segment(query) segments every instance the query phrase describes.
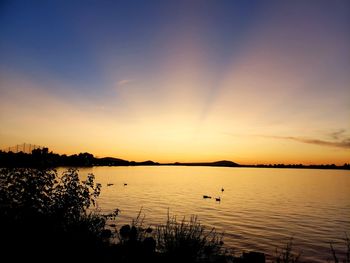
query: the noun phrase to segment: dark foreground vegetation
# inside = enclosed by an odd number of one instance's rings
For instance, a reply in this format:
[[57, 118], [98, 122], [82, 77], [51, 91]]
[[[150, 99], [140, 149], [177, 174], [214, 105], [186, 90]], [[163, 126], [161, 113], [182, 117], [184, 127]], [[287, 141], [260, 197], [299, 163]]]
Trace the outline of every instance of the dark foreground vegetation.
[[[257, 252], [252, 252], [234, 256], [232, 252], [224, 247], [223, 235], [211, 230], [205, 229], [195, 217], [188, 221], [179, 222], [174, 218], [169, 217], [165, 224], [152, 228], [143, 226], [142, 221], [138, 216], [131, 224], [117, 228], [115, 222], [118, 210], [108, 215], [99, 214], [94, 207], [96, 200], [100, 193], [101, 185], [95, 183], [92, 173], [83, 182], [79, 178], [77, 170], [70, 169], [60, 175], [53, 169], [13, 168], [0, 168], [0, 238], [1, 258], [11, 262], [189, 262], [206, 262], [221, 263], [228, 262], [261, 263], [265, 262], [265, 255]], [[284, 250], [277, 251], [274, 262], [279, 263], [286, 262], [302, 262], [299, 254], [292, 252], [292, 243], [288, 243]], [[350, 262], [350, 243], [347, 237], [347, 251], [340, 259], [331, 247], [330, 251], [334, 262]]]
[[211, 162], [182, 163], [178, 162], [161, 164], [150, 160], [142, 162], [129, 161], [117, 158], [109, 157], [98, 158], [89, 153], [82, 153], [71, 155], [62, 154], [62, 155], [50, 152], [48, 148], [36, 148], [31, 153], [17, 152], [10, 152], [0, 151], [0, 167], [78, 167], [101, 166], [139, 166], [160, 165], [183, 166], [198, 166], [221, 167], [244, 167], [267, 168], [282, 168], [305, 169], [343, 169], [350, 170], [350, 164], [346, 163], [342, 166], [338, 166], [334, 164], [314, 165], [292, 164], [267, 164], [247, 165], [243, 165], [230, 161], [226, 160]]

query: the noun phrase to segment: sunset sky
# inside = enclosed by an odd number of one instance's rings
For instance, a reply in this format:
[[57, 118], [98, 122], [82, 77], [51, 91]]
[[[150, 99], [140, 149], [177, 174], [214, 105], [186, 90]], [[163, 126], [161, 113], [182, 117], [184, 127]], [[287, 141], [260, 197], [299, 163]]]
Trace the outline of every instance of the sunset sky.
[[53, 152], [70, 154], [88, 151], [96, 156], [111, 156], [135, 161], [152, 160], [161, 162], [230, 160], [244, 164], [269, 163], [328, 163], [343, 164], [350, 161], [350, 1], [96, 1], [4, 1], [0, 4], [0, 149], [25, 142], [48, 146]]

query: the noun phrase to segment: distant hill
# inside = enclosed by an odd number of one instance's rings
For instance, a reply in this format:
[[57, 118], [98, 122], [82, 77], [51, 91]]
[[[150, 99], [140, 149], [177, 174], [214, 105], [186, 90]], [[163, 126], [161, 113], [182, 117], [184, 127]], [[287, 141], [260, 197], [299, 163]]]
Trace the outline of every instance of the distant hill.
[[209, 162], [205, 162], [187, 163], [182, 163], [177, 162], [175, 163], [169, 164], [167, 165], [172, 165], [195, 166], [205, 166], [222, 167], [239, 167], [240, 165], [234, 162], [226, 160], [220, 160], [222, 161]]
[[109, 157], [105, 157], [101, 158], [95, 158], [95, 165], [104, 166], [126, 166], [130, 165], [130, 163], [129, 161], [117, 158]]
[[159, 163], [157, 162], [153, 162], [155, 161], [147, 160], [149, 161], [139, 162], [133, 162], [135, 161], [130, 162], [130, 165], [159, 165]]
[[240, 166], [240, 165], [234, 162], [226, 160], [221, 160], [223, 161], [218, 161], [211, 163], [213, 166], [219, 166], [232, 167], [236, 167]]

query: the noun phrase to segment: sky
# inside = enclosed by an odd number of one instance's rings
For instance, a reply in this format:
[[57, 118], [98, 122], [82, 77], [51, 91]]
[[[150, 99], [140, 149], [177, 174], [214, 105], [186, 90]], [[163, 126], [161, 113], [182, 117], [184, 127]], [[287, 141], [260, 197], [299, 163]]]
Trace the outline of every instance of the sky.
[[231, 160], [242, 164], [281, 163], [315, 164], [326, 163], [344, 164], [350, 161], [350, 0], [291, 1], [114, 1], [30, 1], [2, 0], [0, 7], [0, 149], [26, 142], [49, 147], [53, 152], [70, 154], [88, 151], [98, 157], [111, 156], [135, 161], [152, 160], [162, 162]]

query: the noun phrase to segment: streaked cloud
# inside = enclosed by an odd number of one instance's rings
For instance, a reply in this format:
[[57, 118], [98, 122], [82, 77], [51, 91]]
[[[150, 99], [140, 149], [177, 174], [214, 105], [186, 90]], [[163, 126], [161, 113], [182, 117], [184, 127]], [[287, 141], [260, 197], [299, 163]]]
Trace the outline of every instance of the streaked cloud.
[[269, 136], [263, 135], [262, 137], [277, 139], [290, 140], [291, 140], [303, 143], [319, 145], [320, 146], [334, 147], [341, 148], [350, 149], [350, 138], [345, 138], [340, 140], [334, 141], [329, 141], [312, 138], [297, 137], [291, 136]]
[[345, 129], [339, 129], [339, 130], [329, 133], [329, 135], [332, 139], [336, 140], [341, 139], [343, 138], [346, 131]]
[[124, 86], [134, 81], [135, 80], [129, 79], [125, 79], [121, 80], [117, 82], [117, 86], [122, 87], [120, 86]]

